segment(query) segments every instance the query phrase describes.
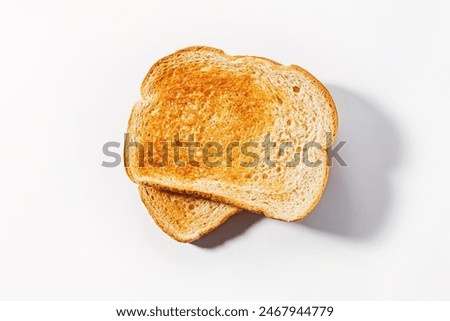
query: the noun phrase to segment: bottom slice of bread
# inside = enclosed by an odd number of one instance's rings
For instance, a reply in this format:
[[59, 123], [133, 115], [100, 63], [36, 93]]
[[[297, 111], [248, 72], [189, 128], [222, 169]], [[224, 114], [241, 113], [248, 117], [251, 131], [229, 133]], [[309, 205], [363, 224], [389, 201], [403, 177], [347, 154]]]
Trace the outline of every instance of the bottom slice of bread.
[[156, 224], [166, 233], [176, 240], [182, 242], [192, 242], [216, 228], [233, 215], [241, 211], [241, 210], [233, 206], [216, 202], [209, 200], [162, 190], [147, 186], [139, 185], [139, 192], [142, 200]]

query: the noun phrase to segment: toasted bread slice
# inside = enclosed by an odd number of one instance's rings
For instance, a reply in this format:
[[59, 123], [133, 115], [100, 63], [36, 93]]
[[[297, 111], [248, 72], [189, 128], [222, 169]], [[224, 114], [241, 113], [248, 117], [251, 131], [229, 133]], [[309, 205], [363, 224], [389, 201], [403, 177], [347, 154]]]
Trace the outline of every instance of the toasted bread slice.
[[[334, 103], [326, 88], [308, 72], [296, 65], [284, 66], [264, 58], [245, 56], [230, 56], [217, 49], [205, 47], [191, 47], [176, 52], [158, 61], [150, 70], [141, 87], [141, 99], [134, 107], [130, 117], [128, 129], [129, 139], [126, 143], [126, 168], [128, 176], [136, 183], [182, 193], [203, 197], [285, 221], [293, 221], [305, 217], [316, 205], [322, 194], [328, 177], [327, 150], [336, 136], [337, 128], [337, 115]], [[199, 146], [220, 145], [226, 152], [226, 160], [217, 163], [205, 161], [205, 153], [196, 149], [192, 163], [187, 148], [180, 148], [178, 157], [172, 147], [164, 151], [164, 144], [178, 140], [169, 146], [184, 144], [192, 136]], [[253, 159], [241, 149], [246, 144], [254, 142], [262, 146], [261, 142], [266, 141], [268, 135], [278, 148], [282, 143], [292, 144], [282, 152], [276, 148], [271, 149], [268, 154], [260, 148], [252, 148]], [[134, 148], [129, 142], [138, 142], [149, 149], [143, 154], [139, 148]], [[239, 149], [229, 153], [229, 147], [237, 144]], [[306, 148], [307, 143], [316, 143], [315, 148]], [[297, 164], [297, 155], [304, 156]], [[163, 161], [168, 155], [168, 162]]]
[[216, 228], [233, 215], [241, 210], [232, 206], [208, 200], [156, 189], [152, 187], [148, 187], [140, 185], [139, 190], [140, 196], [148, 211], [158, 226], [166, 233], [176, 240], [182, 242], [192, 242]]

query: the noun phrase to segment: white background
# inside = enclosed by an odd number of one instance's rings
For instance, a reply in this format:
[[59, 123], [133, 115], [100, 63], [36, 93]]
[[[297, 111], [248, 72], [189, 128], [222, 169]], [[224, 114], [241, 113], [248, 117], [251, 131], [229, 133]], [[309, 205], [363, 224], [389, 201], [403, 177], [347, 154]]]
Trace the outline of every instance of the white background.
[[[11, 1], [0, 5], [0, 132], [1, 136], [0, 181], [0, 299], [56, 299], [249, 300], [450, 299], [450, 221], [448, 125], [450, 117], [450, 48], [448, 38], [449, 23], [447, 1], [175, 1], [75, 1], [68, 3], [41, 1]], [[337, 104], [340, 117], [340, 139], [349, 141], [341, 151], [349, 167], [332, 167], [329, 184], [320, 204], [308, 218], [298, 223], [283, 223], [248, 213], [232, 218], [220, 228], [194, 244], [178, 244], [157, 228], [139, 200], [136, 186], [128, 179], [122, 167], [102, 168], [102, 145], [109, 141], [122, 141], [131, 107], [139, 97], [139, 85], [154, 61], [180, 48], [199, 44], [215, 46], [229, 53], [265, 56], [285, 64], [303, 65], [328, 86]]]

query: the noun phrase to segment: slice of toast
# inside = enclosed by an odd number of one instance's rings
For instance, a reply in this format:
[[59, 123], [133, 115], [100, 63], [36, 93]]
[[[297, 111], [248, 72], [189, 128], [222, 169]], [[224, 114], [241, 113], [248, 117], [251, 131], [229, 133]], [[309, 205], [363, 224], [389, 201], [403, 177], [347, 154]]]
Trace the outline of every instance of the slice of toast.
[[[296, 65], [284, 66], [264, 58], [244, 56], [230, 56], [217, 49], [205, 47], [191, 47], [176, 52], [158, 61], [150, 70], [141, 87], [141, 99], [133, 108], [128, 127], [129, 138], [126, 142], [126, 168], [128, 176], [136, 183], [207, 198], [283, 220], [292, 221], [305, 217], [316, 205], [322, 194], [328, 177], [327, 150], [336, 136], [337, 128], [337, 115], [334, 103], [326, 88], [308, 72]], [[270, 150], [268, 154], [260, 149], [252, 150], [258, 159], [255, 166], [247, 166], [250, 162], [248, 153], [227, 153], [226, 162], [206, 164], [204, 156], [195, 151], [193, 163], [184, 147], [177, 158], [173, 149], [164, 150], [164, 143], [173, 142], [169, 146], [184, 144], [191, 135], [200, 146], [213, 142], [225, 149], [237, 142], [239, 148], [249, 143], [266, 141], [268, 134], [277, 147], [282, 143], [292, 144], [293, 148]], [[147, 147], [152, 144], [151, 153], [142, 152], [131, 143], [138, 142]], [[309, 160], [296, 163], [297, 155], [306, 155]], [[306, 148], [308, 143], [320, 144], [314, 148]], [[165, 156], [168, 156], [168, 162], [164, 163]]]
[[205, 199], [159, 190], [155, 188], [140, 185], [139, 190], [140, 196], [148, 211], [158, 226], [167, 234], [179, 242], [192, 242], [211, 231], [220, 225], [233, 215], [241, 210], [232, 206], [215, 202]]

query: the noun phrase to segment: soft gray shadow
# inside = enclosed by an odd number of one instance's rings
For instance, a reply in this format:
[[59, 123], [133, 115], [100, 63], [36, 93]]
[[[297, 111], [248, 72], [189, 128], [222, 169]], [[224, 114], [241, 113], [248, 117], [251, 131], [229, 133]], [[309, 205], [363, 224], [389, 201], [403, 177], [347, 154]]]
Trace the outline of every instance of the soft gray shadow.
[[334, 161], [330, 171], [329, 181], [321, 201], [309, 216], [298, 224], [325, 232], [358, 239], [369, 239], [376, 236], [387, 223], [391, 212], [390, 208], [392, 192], [391, 188], [390, 175], [400, 162], [402, 151], [401, 139], [394, 123], [373, 104], [364, 98], [340, 87], [327, 85], [337, 105], [339, 117], [339, 129], [337, 141], [347, 141], [346, 145], [341, 149], [339, 153], [348, 165], [347, 167], [342, 167]]
[[208, 234], [202, 237], [198, 240], [190, 243], [203, 248], [213, 248], [223, 244], [228, 240], [233, 238], [239, 235], [244, 233], [247, 229], [258, 221], [264, 217], [262, 215], [254, 214], [247, 211], [243, 211], [233, 216], [226, 222]]

